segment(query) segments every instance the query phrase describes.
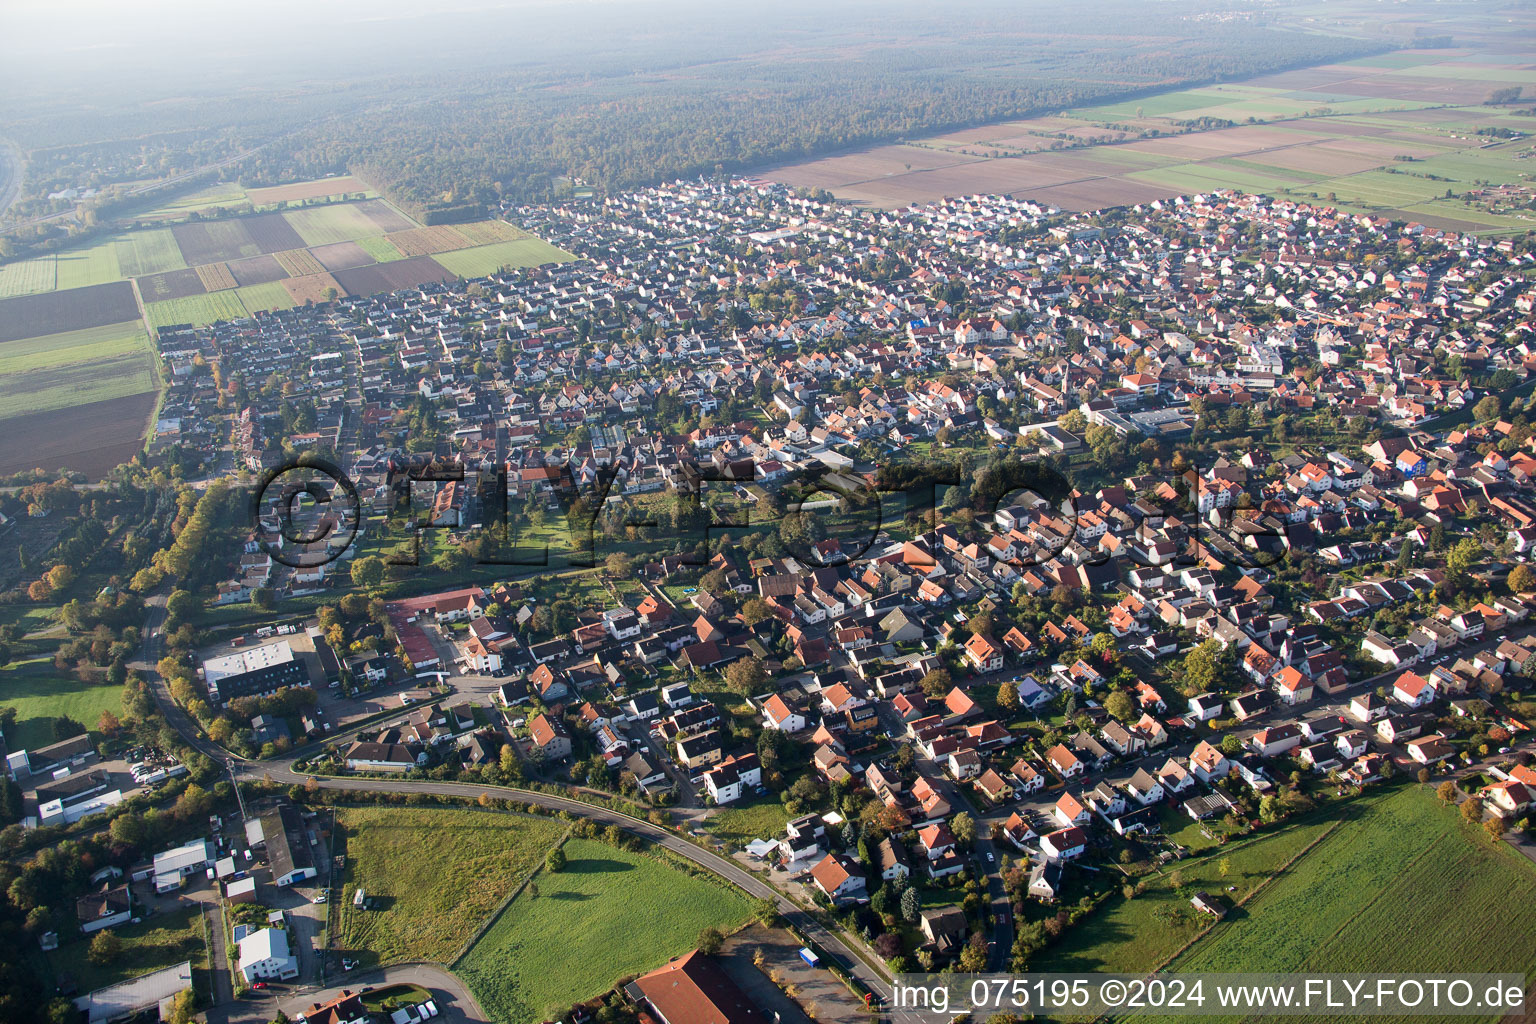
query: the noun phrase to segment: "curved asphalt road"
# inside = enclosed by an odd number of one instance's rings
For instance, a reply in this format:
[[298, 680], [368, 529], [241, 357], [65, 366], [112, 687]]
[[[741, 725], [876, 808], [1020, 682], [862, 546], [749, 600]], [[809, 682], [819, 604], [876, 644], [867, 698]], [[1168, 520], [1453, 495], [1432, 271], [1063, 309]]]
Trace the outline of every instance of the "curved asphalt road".
[[[892, 993], [888, 981], [804, 910], [731, 859], [705, 849], [643, 819], [570, 798], [515, 788], [422, 780], [318, 777], [315, 782], [323, 788], [375, 792], [417, 792], [474, 799], [485, 793], [503, 793], [522, 802], [582, 816], [605, 825], [614, 824], [659, 845], [719, 875], [755, 898], [772, 900], [785, 920], [820, 946], [867, 989], [888, 1004]], [[193, 748], [228, 766], [235, 777], [247, 781], [268, 780], [292, 784], [307, 782], [312, 776], [293, 772], [292, 761], [257, 762], [238, 758], [206, 737], [189, 714], [172, 699], [167, 685], [156, 669], [162, 642], [156, 632], [163, 626], [170, 585], [165, 584], [147, 600], [142, 660], [133, 666], [145, 674], [162, 716]]]
[[[291, 1020], [317, 1003], [323, 1004], [340, 995], [344, 989], [356, 992], [365, 987], [381, 988], [387, 985], [412, 984], [431, 990], [440, 1012], [439, 1020], [447, 1024], [489, 1022], [489, 1018], [467, 986], [440, 964], [428, 962], [417, 962], [393, 965], [348, 976], [343, 983], [319, 988], [299, 989], [281, 996], [275, 1001]], [[270, 1000], [249, 1000], [250, 1007], [259, 1010], [258, 1016], [267, 1019], [274, 1015]]]

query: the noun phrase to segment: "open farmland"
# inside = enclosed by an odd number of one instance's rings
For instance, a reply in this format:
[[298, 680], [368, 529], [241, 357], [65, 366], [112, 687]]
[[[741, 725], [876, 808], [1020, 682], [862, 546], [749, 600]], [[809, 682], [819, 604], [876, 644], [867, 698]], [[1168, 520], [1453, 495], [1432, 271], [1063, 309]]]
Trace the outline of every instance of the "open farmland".
[[0, 375], [28, 371], [39, 367], [63, 363], [82, 362], [134, 353], [149, 353], [148, 337], [140, 321], [128, 322], [18, 340], [0, 344]]
[[65, 408], [30, 413], [7, 420], [0, 436], [0, 476], [31, 469], [69, 467], [96, 479], [137, 453], [159, 399], [155, 390], [102, 401], [77, 403]]
[[[459, 809], [377, 808], [348, 808], [338, 812], [338, 822], [344, 831], [347, 861], [339, 948], [360, 953], [368, 963], [391, 963], [413, 960], [449, 962], [473, 935], [474, 931], [539, 864], [562, 836], [563, 825], [546, 819]], [[380, 908], [363, 912], [352, 908], [352, 895], [360, 887]]]
[[114, 243], [121, 273], [127, 278], [185, 268], [187, 264], [169, 228], [161, 228], [128, 232], [117, 237]]
[[432, 259], [453, 274], [465, 278], [483, 277], [496, 272], [504, 267], [528, 267], [563, 261], [570, 258], [568, 254], [540, 239], [530, 236], [519, 240], [503, 242], [435, 254]]
[[390, 237], [392, 244], [408, 257], [434, 254], [464, 247], [468, 241], [464, 236], [449, 226], [434, 226], [393, 233]]
[[302, 240], [303, 245], [312, 246], [354, 240], [378, 233], [381, 226], [356, 204], [334, 204], [325, 206], [301, 208], [283, 214]]
[[238, 285], [242, 287], [279, 281], [288, 274], [275, 255], [267, 254], [226, 264], [230, 269]]
[[312, 199], [369, 192], [368, 185], [353, 177], [348, 175], [278, 186], [246, 189], [246, 196], [254, 205], [261, 206], [274, 203], [288, 203]]
[[368, 294], [418, 286], [426, 283], [452, 280], [456, 275], [447, 270], [432, 257], [418, 256], [393, 262], [341, 271], [332, 276], [351, 294]]
[[1503, 141], [1476, 134], [1488, 129], [1532, 130], [1531, 119], [1483, 102], [1494, 89], [1513, 84], [1536, 90], [1536, 68], [1524, 61], [1501, 63], [1501, 55], [1468, 49], [1410, 51], [1270, 75], [1239, 83], [1218, 84], [980, 127], [776, 168], [762, 177], [794, 186], [828, 189], [841, 198], [884, 208], [973, 193], [1001, 193], [1073, 211], [1142, 202], [1225, 187], [1305, 201], [1327, 200], [1348, 208], [1444, 227], [1496, 233], [1536, 227], [1530, 213], [1491, 212], [1475, 193], [1485, 183], [1520, 183], [1536, 178], [1531, 138]]
[[25, 260], [0, 267], [0, 299], [51, 291], [55, 290], [56, 278], [56, 260], [51, 256], [35, 259]]
[[[1187, 902], [1176, 890], [1174, 872], [1186, 887], [1225, 890], [1229, 884], [1238, 888], [1227, 896], [1234, 900], [1244, 898], [1279, 873], [1280, 869], [1328, 832], [1334, 822], [1319, 815], [1317, 819], [1289, 826], [1278, 832], [1211, 850], [1205, 859], [1190, 859], [1164, 868], [1162, 873], [1150, 876], [1147, 891], [1131, 899], [1114, 898], [1030, 962], [1033, 969], [1048, 971], [1151, 971], [1171, 956], [1206, 927], [1207, 922], [1191, 916], [1175, 917], [1169, 913], [1187, 908]], [[1222, 859], [1227, 860], [1228, 874], [1221, 875]]]
[[199, 268], [178, 270], [140, 278], [137, 282], [142, 300], [146, 303], [154, 303], [169, 300], [180, 299], [203, 294], [207, 291]]
[[376, 260], [365, 248], [356, 241], [348, 241], [317, 247], [309, 251], [313, 258], [318, 261], [324, 271], [334, 271], [372, 264]]
[[388, 233], [412, 229], [419, 226], [393, 206], [381, 199], [371, 199], [358, 204], [358, 209], [366, 215], [378, 226], [378, 230]]
[[285, 214], [269, 213], [242, 219], [241, 223], [253, 243], [257, 245], [261, 253], [268, 253], [301, 248], [305, 243]]
[[[501, 220], [423, 229], [379, 197], [358, 200], [304, 205], [273, 212], [171, 223], [169, 214], [154, 226], [122, 231], [90, 244], [46, 256], [0, 264], [0, 365], [17, 371], [3, 383], [8, 434], [0, 444], [0, 472], [65, 465], [99, 474], [134, 454], [144, 433], [159, 384], [147, 331], [174, 324], [201, 325], [328, 299], [333, 294], [369, 294], [489, 273], [501, 267], [565, 261], [573, 257]], [[217, 204], [209, 191], [180, 214]], [[86, 334], [99, 328], [112, 336], [97, 343]], [[345, 195], [370, 194], [347, 186]], [[10, 341], [26, 346], [7, 351]], [[62, 414], [70, 406], [80, 415]]]
[[213, 263], [197, 267], [195, 271], [199, 277], [205, 290], [211, 292], [237, 287], [237, 282], [229, 268], [228, 263]]
[[239, 287], [235, 291], [246, 311], [285, 309], [294, 305], [292, 297], [285, 285], [285, 281], [280, 280]]
[[28, 413], [70, 408], [74, 406], [155, 391], [158, 385], [154, 361], [146, 350], [136, 349], [115, 354], [73, 362], [50, 362], [0, 379], [0, 417], [7, 420]]
[[[539, 1020], [603, 991], [623, 977], [641, 973], [691, 949], [703, 927], [714, 926], [728, 931], [742, 924], [751, 912], [745, 896], [721, 882], [688, 874], [659, 859], [587, 840], [571, 840], [563, 846], [569, 862], [563, 871], [553, 874], [540, 870], [532, 885], [516, 898], [455, 967], [493, 1019], [510, 1021]], [[568, 970], [572, 963], [584, 965], [581, 971]]]
[[320, 261], [306, 249], [296, 249], [291, 251], [276, 253], [276, 260], [289, 277], [301, 277], [312, 274], [322, 273], [326, 269]]
[[344, 290], [333, 275], [323, 271], [291, 278], [278, 283], [284, 288], [293, 304], [302, 304], [306, 302], [323, 302], [330, 298], [328, 291], [333, 290], [336, 295], [342, 294]]
[[227, 261], [261, 254], [262, 250], [251, 237], [239, 219], [179, 224], [171, 229], [174, 238], [189, 266], [216, 261]]
[[175, 324], [205, 325], [221, 320], [239, 319], [249, 314], [235, 290], [208, 294], [198, 294], [161, 301], [146, 301], [145, 310], [149, 325], [153, 330]]
[[[1483, 830], [1466, 824], [1454, 809], [1440, 802], [1429, 788], [1411, 784], [1373, 805], [1362, 817], [1346, 823], [1257, 898], [1242, 917], [1221, 924], [1173, 965], [1178, 969], [1220, 971], [1430, 971], [1452, 962], [1462, 971], [1527, 973], [1536, 968], [1536, 944], [1528, 923], [1536, 919], [1536, 866], [1505, 843], [1491, 842]], [[1447, 923], [1462, 919], [1473, 921], [1502, 920], [1511, 931], [1508, 942], [1490, 946], [1476, 928], [1437, 928], [1434, 944], [1403, 943], [1427, 922]]]
[[118, 323], [136, 318], [138, 313], [131, 286], [127, 281], [90, 287], [32, 295], [0, 300], [0, 342], [4, 342]]
[[356, 244], [361, 248], [376, 262], [390, 262], [404, 258], [404, 254], [384, 235], [380, 235], [357, 240]]
[[56, 272], [55, 289], [62, 290], [113, 283], [122, 279], [115, 243], [102, 242], [92, 246], [59, 253], [55, 256]]

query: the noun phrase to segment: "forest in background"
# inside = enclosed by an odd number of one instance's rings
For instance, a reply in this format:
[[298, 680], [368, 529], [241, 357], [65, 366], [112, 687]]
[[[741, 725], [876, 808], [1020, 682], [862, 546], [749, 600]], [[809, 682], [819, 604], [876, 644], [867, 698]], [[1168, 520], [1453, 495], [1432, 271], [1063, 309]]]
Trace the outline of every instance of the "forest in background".
[[[351, 170], [425, 223], [468, 219], [502, 198], [545, 200], [578, 179], [601, 188], [621, 188], [698, 173], [735, 172], [849, 148], [1177, 86], [1338, 60], [1384, 49], [1386, 42], [1275, 28], [1276, 13], [1218, 3], [1196, 7], [1102, 0], [1070, 7], [1034, 2], [921, 6], [853, 4], [816, 8], [781, 7], [725, 12], [671, 4], [644, 4], [546, 9], [511, 26], [493, 19], [460, 27], [462, 46], [427, 32], [403, 58], [395, 45], [366, 33], [323, 65], [304, 57], [296, 69], [270, 53], [252, 69], [200, 78], [196, 93], [174, 80], [146, 82], [111, 99], [95, 93], [47, 102], [22, 94], [1, 130], [28, 151], [28, 179], [12, 223], [58, 209], [43, 197], [64, 188], [103, 188], [97, 203], [111, 210], [117, 183], [190, 171], [244, 153], [228, 173], [250, 187]], [[55, 222], [17, 234], [72, 230]], [[372, 74], [356, 73], [359, 57], [368, 57]]]

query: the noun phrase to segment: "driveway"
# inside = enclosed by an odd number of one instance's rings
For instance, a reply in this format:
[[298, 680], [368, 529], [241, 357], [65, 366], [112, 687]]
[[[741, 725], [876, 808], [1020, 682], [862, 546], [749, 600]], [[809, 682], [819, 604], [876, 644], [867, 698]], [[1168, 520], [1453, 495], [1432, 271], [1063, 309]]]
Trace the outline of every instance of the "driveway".
[[[242, 1000], [208, 1011], [208, 1024], [264, 1024], [273, 1018], [280, 1007], [290, 1019], [318, 1004], [323, 1004], [349, 990], [355, 992], [397, 984], [415, 984], [429, 990], [440, 1011], [438, 1020], [452, 1024], [486, 1024], [489, 1018], [466, 986], [440, 964], [412, 963], [391, 966], [359, 973], [348, 977], [344, 984], [323, 987], [283, 988], [274, 996]], [[227, 1016], [215, 1016], [221, 1010], [228, 1010]]]

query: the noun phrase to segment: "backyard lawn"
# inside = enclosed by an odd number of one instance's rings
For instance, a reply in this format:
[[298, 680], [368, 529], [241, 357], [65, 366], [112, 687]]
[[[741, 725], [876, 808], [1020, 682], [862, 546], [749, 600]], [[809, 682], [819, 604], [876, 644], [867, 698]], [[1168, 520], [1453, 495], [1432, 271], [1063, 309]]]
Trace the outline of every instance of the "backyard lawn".
[[701, 929], [712, 925], [726, 932], [746, 922], [751, 910], [747, 897], [721, 882], [696, 877], [646, 854], [629, 853], [599, 842], [573, 839], [563, 847], [569, 861], [563, 871], [553, 874], [542, 871], [455, 967], [493, 1019], [503, 1021], [536, 1021], [569, 1008], [572, 1003], [601, 993], [623, 977], [645, 972], [695, 947]]
[[5, 740], [11, 750], [33, 749], [55, 742], [53, 723], [56, 718], [69, 717], [94, 731], [103, 710], [121, 713], [123, 687], [119, 686], [88, 684], [72, 677], [56, 675], [50, 659], [38, 659], [9, 667], [0, 676], [0, 707], [11, 707], [17, 711], [17, 726], [6, 734]]
[[81, 993], [190, 960], [194, 969], [207, 967], [207, 953], [199, 907], [189, 907], [183, 910], [155, 916], [141, 922], [118, 927], [112, 930], [123, 942], [122, 952], [112, 963], [99, 965], [91, 962], [88, 955], [91, 937], [76, 933], [48, 955], [57, 977], [70, 976]]
[[[337, 819], [345, 835], [346, 874], [341, 906], [340, 948], [357, 952], [364, 965], [415, 960], [450, 962], [479, 926], [544, 857], [564, 832], [561, 824], [540, 818], [463, 809], [370, 807], [339, 809]], [[353, 909], [352, 896], [360, 886], [377, 909]]]
[[775, 793], [766, 796], [747, 798], [711, 812], [705, 819], [704, 827], [718, 839], [743, 846], [757, 839], [774, 838], [781, 833], [791, 816]]

